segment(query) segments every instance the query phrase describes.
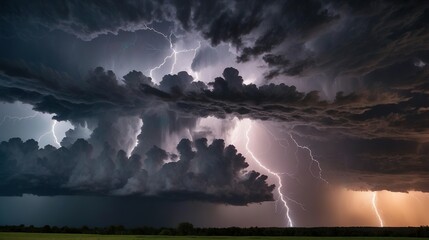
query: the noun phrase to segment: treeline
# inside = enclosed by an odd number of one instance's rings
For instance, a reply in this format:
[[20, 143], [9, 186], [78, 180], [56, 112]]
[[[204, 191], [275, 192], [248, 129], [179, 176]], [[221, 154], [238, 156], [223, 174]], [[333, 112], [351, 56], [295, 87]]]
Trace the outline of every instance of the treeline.
[[0, 226], [0, 232], [20, 232], [43, 233], [63, 233], [96, 234], [123, 235], [185, 235], [208, 236], [327, 236], [331, 237], [336, 236], [353, 236], [396, 237], [429, 237], [429, 226], [413, 227], [385, 227], [381, 228], [375, 227], [331, 227], [299, 228], [255, 227], [245, 228], [234, 227], [222, 228], [196, 228], [190, 223], [181, 223], [175, 228], [157, 228], [151, 227], [125, 228], [124, 226], [92, 227], [83, 226], [79, 228], [69, 227], [59, 227], [46, 225], [42, 227], [27, 226], [23, 225], [13, 226]]

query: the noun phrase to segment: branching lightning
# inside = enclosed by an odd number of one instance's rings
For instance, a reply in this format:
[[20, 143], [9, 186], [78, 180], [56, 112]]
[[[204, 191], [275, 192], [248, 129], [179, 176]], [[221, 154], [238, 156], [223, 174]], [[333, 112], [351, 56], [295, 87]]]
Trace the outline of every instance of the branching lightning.
[[[201, 46], [201, 42], [198, 42], [198, 46], [194, 48], [188, 49], [184, 49], [177, 51], [173, 49], [172, 50], [174, 54], [174, 59], [171, 69], [170, 74], [172, 74], [176, 64], [177, 60], [177, 54], [181, 53], [192, 52], [193, 50], [194, 54], [194, 58], [196, 54], [196, 53]], [[198, 78], [198, 74], [197, 77], [195, 78]]]
[[57, 125], [57, 121], [55, 120], [53, 120], [52, 125], [50, 131], [47, 132], [43, 134], [38, 138], [38, 142], [40, 142], [42, 138], [43, 138], [49, 134], [52, 134], [52, 136], [54, 140], [55, 143], [60, 147], [61, 147], [61, 144], [60, 144], [55, 132], [55, 126]]
[[380, 227], [384, 227], [384, 224], [380, 214], [378, 210], [376, 202], [377, 198], [377, 192], [373, 192], [372, 195], [372, 206], [377, 217], [380, 225]]
[[[174, 70], [175, 66], [177, 62], [177, 55], [181, 53], [194, 52], [194, 59], [196, 54], [196, 53], [201, 46], [201, 42], [198, 42], [198, 46], [194, 48], [188, 49], [176, 50], [173, 43], [171, 38], [173, 34], [171, 32], [169, 36], [153, 28], [146, 25], [145, 24], [145, 29], [148, 30], [152, 31], [160, 35], [168, 41], [171, 51], [172, 51], [170, 55], [167, 55], [164, 59], [162, 63], [157, 66], [156, 66], [149, 71], [149, 75], [153, 80], [153, 73], [154, 71], [159, 69], [165, 65], [169, 59], [173, 58], [172, 66], [171, 67], [170, 74], [172, 74]], [[194, 73], [196, 77], [197, 80], [198, 78], [198, 73]]]
[[[315, 159], [310, 148], [309, 147], [300, 145], [295, 139], [291, 133], [288, 133], [288, 134], [290, 138], [296, 146], [297, 148], [302, 149], [307, 150], [312, 161], [309, 167], [309, 170], [312, 176], [321, 180], [325, 182], [325, 184], [329, 182], [323, 178], [322, 175], [322, 169], [320, 163], [317, 159]], [[274, 139], [277, 143], [278, 145], [287, 150], [289, 146], [290, 146], [288, 138], [280, 138], [278, 137], [270, 131], [267, 127], [263, 127], [269, 135], [271, 135], [273, 140]], [[314, 163], [316, 164], [319, 170], [318, 176], [315, 176], [312, 170], [312, 167]], [[295, 155], [297, 160], [297, 165], [299, 164], [297, 152], [298, 151], [295, 151]], [[293, 174], [288, 174], [289, 177], [293, 176]], [[281, 142], [286, 142], [287, 146], [284, 144]]]
[[[272, 139], [276, 141], [277, 144], [283, 148], [283, 149], [288, 150], [289, 143], [289, 139], [285, 138], [279, 138], [266, 127], [263, 125], [259, 125], [261, 126], [265, 129], [268, 134], [272, 136]], [[285, 172], [286, 173], [279, 173], [279, 174], [288, 176], [290, 178], [301, 184], [299, 178], [295, 177], [295, 175], [294, 174]], [[288, 198], [288, 200], [300, 206], [302, 210], [307, 211], [303, 204], [292, 199]], [[286, 145], [281, 142], [285, 142], [288, 144]], [[297, 158], [298, 160], [298, 157]]]
[[278, 173], [274, 172], [261, 163], [257, 157], [252, 152], [249, 147], [250, 140], [249, 133], [252, 127], [252, 122], [251, 124], [250, 120], [246, 131], [246, 144], [245, 146], [247, 151], [256, 163], [262, 168], [269, 173], [277, 178], [278, 182], [278, 187], [277, 189], [280, 199], [284, 206], [286, 210], [286, 216], [288, 223], [289, 227], [293, 227], [293, 223], [292, 219], [290, 215], [290, 209], [285, 199], [286, 197], [282, 194], [281, 190], [283, 186], [281, 176], [280, 178], [280, 173]]
[[[37, 112], [32, 115], [20, 117], [14, 116], [4, 116], [1, 122], [0, 121], [0, 126], [4, 124], [7, 120], [18, 121], [27, 120], [25, 119], [30, 119], [34, 118], [40, 114]], [[55, 133], [55, 129], [57, 122], [56, 120], [53, 120], [52, 125], [50, 131], [47, 132], [43, 134], [38, 138], [38, 142], [40, 142], [40, 140], [49, 134], [52, 134], [54, 141], [60, 148], [61, 146]]]
[[[320, 163], [317, 159], [315, 159], [312, 153], [312, 151], [309, 147], [300, 145], [294, 138], [292, 134], [290, 132], [289, 135], [290, 137], [297, 147], [308, 151], [310, 157], [312, 161], [312, 162], [309, 167], [309, 170], [312, 175], [317, 178], [318, 178], [328, 184], [329, 184], [327, 180], [325, 180], [322, 176], [322, 169]], [[315, 176], [312, 170], [312, 167], [314, 163], [315, 163], [319, 170], [318, 172], [318, 176]]]

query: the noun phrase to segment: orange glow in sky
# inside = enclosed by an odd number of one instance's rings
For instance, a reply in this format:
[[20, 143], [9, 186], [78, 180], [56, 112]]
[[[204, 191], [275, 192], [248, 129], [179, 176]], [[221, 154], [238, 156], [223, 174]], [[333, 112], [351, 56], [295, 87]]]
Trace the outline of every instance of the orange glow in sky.
[[[424, 226], [429, 225], [429, 193], [411, 191], [407, 193], [401, 192], [379, 191], [375, 192], [371, 191], [360, 191], [348, 190], [334, 182], [325, 186], [327, 192], [326, 196], [322, 196], [316, 201], [323, 201], [326, 206], [326, 210], [323, 214], [328, 214], [327, 219], [324, 226], [383, 226], [387, 227], [402, 226]], [[263, 127], [261, 127], [255, 122], [250, 134], [253, 139], [259, 139], [249, 144], [254, 154], [261, 158], [268, 167], [272, 168], [273, 163], [265, 160], [272, 159], [275, 142], [270, 141], [271, 136], [265, 133]], [[266, 169], [262, 168], [249, 159], [253, 157], [247, 154], [245, 137], [247, 126], [252, 122], [247, 119], [238, 121], [227, 142], [234, 144], [249, 160], [247, 161], [251, 168], [269, 176], [268, 182], [277, 185], [278, 183], [275, 178], [268, 173]], [[291, 214], [292, 218], [300, 213], [297, 209], [292, 209]], [[290, 157], [286, 148], [285, 155], [280, 156], [280, 159]], [[258, 206], [253, 206], [255, 212]], [[295, 226], [300, 226], [299, 221]], [[299, 202], [301, 199], [293, 199]], [[287, 191], [282, 193], [288, 195]], [[276, 223], [271, 223], [271, 225], [276, 225]]]
[[[412, 191], [408, 193], [381, 191], [376, 193], [376, 205], [384, 226], [416, 226], [429, 225], [429, 194], [425, 193]], [[380, 221], [373, 207], [372, 201], [374, 194], [373, 192], [354, 191], [341, 189], [343, 190], [337, 190], [337, 200], [333, 202], [336, 221], [339, 225], [348, 226], [380, 226]]]

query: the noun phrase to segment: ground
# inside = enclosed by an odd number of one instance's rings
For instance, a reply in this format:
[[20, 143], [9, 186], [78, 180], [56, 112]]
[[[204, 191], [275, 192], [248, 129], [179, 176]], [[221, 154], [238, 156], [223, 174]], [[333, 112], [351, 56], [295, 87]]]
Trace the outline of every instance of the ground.
[[71, 239], [76, 240], [141, 240], [165, 240], [163, 239], [172, 240], [183, 240], [187, 239], [202, 240], [224, 240], [228, 239], [247, 240], [261, 240], [265, 239], [274, 240], [278, 240], [282, 239], [289, 240], [326, 240], [331, 239], [340, 240], [344, 239], [363, 240], [385, 240], [389, 239], [402, 240], [423, 240], [423, 238], [403, 238], [381, 237], [265, 237], [261, 236], [255, 237], [231, 237], [215, 236], [211, 237], [189, 236], [150, 236], [122, 235], [107, 235], [85, 234], [60, 234], [38, 233], [0, 233], [0, 240], [38, 240], [42, 239], [44, 240], [48, 239], [55, 240]]

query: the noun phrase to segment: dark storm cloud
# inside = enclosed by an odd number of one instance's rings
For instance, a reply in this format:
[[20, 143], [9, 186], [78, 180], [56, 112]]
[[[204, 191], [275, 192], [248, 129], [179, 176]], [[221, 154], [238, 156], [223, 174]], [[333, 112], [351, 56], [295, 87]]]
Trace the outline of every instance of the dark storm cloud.
[[162, 91], [163, 91], [172, 95], [182, 95], [186, 92], [190, 92], [199, 93], [206, 89], [207, 87], [204, 83], [199, 81], [193, 82], [193, 77], [186, 72], [183, 71], [171, 76], [170, 74], [164, 76], [161, 81], [158, 88]]
[[[426, 62], [428, 48], [426, 43], [429, 37], [429, 32], [425, 23], [428, 22], [429, 4], [421, 1], [396, 2], [388, 1], [380, 1], [369, 3], [364, 3], [336, 1], [291, 1], [270, 2], [270, 6], [263, 9], [266, 13], [259, 28], [255, 28], [250, 34], [254, 40], [246, 41], [247, 46], [240, 49], [239, 61], [247, 61], [261, 56], [267, 64], [268, 70], [265, 78], [270, 79], [282, 75], [298, 77], [326, 75], [329, 81], [336, 79], [340, 81], [357, 78], [364, 78], [370, 86], [374, 86], [374, 75], [378, 76], [376, 82], [385, 87], [408, 86], [413, 83], [421, 81], [422, 77], [410, 78], [401, 78], [392, 85], [391, 80], [387, 75], [397, 72], [406, 73], [401, 67], [406, 67], [413, 72], [417, 70], [409, 68], [410, 63], [418, 61]], [[241, 40], [249, 36], [242, 34]], [[385, 75], [379, 72], [388, 72]]]
[[227, 68], [223, 73], [223, 78], [219, 77], [209, 84], [213, 90], [204, 92], [204, 94], [186, 94], [182, 97], [176, 99], [175, 106], [181, 110], [190, 113], [198, 113], [204, 116], [215, 116], [220, 118], [231, 115], [256, 119], [284, 121], [293, 124], [300, 123], [313, 126], [317, 128], [330, 130], [344, 135], [362, 138], [372, 138], [383, 137], [401, 139], [416, 139], [423, 140], [428, 130], [428, 125], [425, 123], [428, 117], [426, 109], [429, 102], [429, 95], [422, 93], [415, 93], [407, 91], [386, 92], [372, 91], [364, 91], [348, 94], [339, 92], [333, 102], [321, 101], [317, 92], [304, 93], [297, 91], [295, 87], [282, 84], [278, 85], [273, 84], [260, 86], [243, 84], [243, 80], [238, 71], [232, 68]]
[[[243, 62], [260, 57], [266, 62], [268, 69], [265, 75], [267, 79], [284, 76], [292, 76], [296, 78], [315, 76], [315, 82], [322, 74], [325, 78], [318, 81], [344, 81], [353, 88], [379, 88], [383, 91], [390, 89], [411, 89], [418, 91], [428, 86], [423, 84], [428, 77], [425, 63], [429, 60], [427, 56], [429, 32], [426, 24], [429, 14], [429, 4], [421, 1], [396, 2], [388, 1], [379, 1], [371, 3], [366, 3], [335, 1], [269, 1], [258, 7], [260, 13], [254, 16], [254, 22], [247, 21], [243, 18], [234, 18], [241, 15], [242, 11], [252, 13], [253, 5], [243, 6], [241, 1], [236, 1], [230, 4], [226, 9], [235, 9], [228, 11], [231, 15], [219, 16], [224, 20], [206, 20], [210, 27], [206, 29], [203, 24], [195, 24], [195, 29], [200, 32], [215, 45], [221, 42], [234, 43], [238, 48], [239, 55], [238, 60]], [[222, 29], [224, 39], [219, 40], [219, 35], [217, 31], [204, 31], [207, 29]], [[194, 14], [193, 22], [203, 21], [202, 15]], [[241, 25], [243, 29], [237, 28], [234, 32], [230, 27], [236, 24]], [[196, 6], [193, 10], [198, 13]]]
[[129, 152], [135, 145], [136, 138], [134, 137], [138, 132], [140, 128], [140, 119], [135, 116], [128, 117], [130, 116], [125, 117], [109, 114], [101, 114], [96, 118], [96, 127], [94, 128], [90, 137], [88, 140], [94, 147], [94, 149], [99, 150], [103, 148], [106, 143], [115, 151], [122, 150]]
[[36, 111], [51, 113], [55, 113], [58, 120], [78, 120], [82, 117], [97, 116], [106, 111], [114, 112], [119, 114], [123, 112], [129, 113], [133, 109], [143, 108], [147, 105], [150, 98], [133, 88], [137, 85], [145, 84], [148, 81], [138, 75], [133, 75], [133, 71], [125, 77], [125, 85], [119, 85], [115, 74], [111, 71], [106, 71], [102, 68], [97, 68], [89, 73], [85, 79], [72, 79], [67, 74], [57, 72], [49, 68], [41, 66], [28, 65], [22, 62], [12, 62], [2, 61], [0, 64], [1, 74], [0, 93], [1, 91], [0, 99], [7, 102], [21, 101], [33, 105]]
[[0, 195], [20, 195], [24, 193], [43, 195], [74, 194], [119, 195], [132, 195], [167, 198], [186, 200], [197, 200], [242, 205], [250, 203], [273, 200], [272, 192], [275, 186], [266, 184], [267, 177], [256, 172], [245, 170], [248, 166], [243, 156], [237, 152], [234, 146], [225, 146], [223, 140], [215, 140], [209, 145], [206, 139], [199, 139], [194, 142], [184, 139], [176, 146], [180, 156], [177, 161], [171, 161], [168, 153], [155, 146], [146, 153], [146, 157], [142, 162], [139, 155], [133, 155], [128, 158], [123, 150], [116, 151], [106, 144], [101, 152], [97, 155], [90, 143], [81, 138], [68, 147], [55, 148], [49, 145], [40, 150], [35, 140], [29, 140], [25, 142], [18, 138], [14, 138], [0, 144], [0, 155], [1, 173]]
[[58, 29], [75, 35], [83, 39], [89, 40], [108, 32], [116, 33], [120, 30], [133, 31], [146, 28], [146, 24], [163, 21], [169, 21], [178, 29], [198, 33], [214, 45], [222, 43], [230, 43], [237, 47], [239, 54], [238, 61], [244, 62], [262, 56], [268, 65], [267, 79], [284, 75], [297, 77], [324, 74], [331, 79], [361, 77], [377, 70], [386, 68], [407, 60], [416, 61], [416, 57], [428, 50], [427, 44], [429, 33], [426, 24], [429, 14], [429, 4], [422, 1], [408, 1], [404, 2], [382, 1], [363, 3], [352, 1], [311, 0], [303, 2], [298, 0], [278, 1], [215, 1], [202, 3], [198, 1], [129, 1], [119, 2], [113, 1], [94, 2], [68, 1], [8, 1], [4, 3], [0, 12], [5, 29], [13, 28], [17, 31], [32, 26], [43, 26], [49, 29]]
[[[107, 32], [116, 33], [120, 30], [135, 31], [154, 21], [170, 21], [176, 28], [201, 35], [213, 45], [224, 43], [237, 47], [239, 62], [262, 59], [266, 65], [265, 78], [281, 80], [285, 77], [296, 79], [307, 78], [329, 89], [334, 84], [347, 86], [348, 91], [335, 93], [329, 101], [321, 100], [317, 91], [305, 93], [285, 84], [256, 86], [244, 84], [237, 70], [229, 68], [210, 83], [194, 82], [191, 76], [185, 72], [165, 76], [158, 86], [140, 72], [134, 71], [123, 77], [123, 84], [113, 72], [98, 68], [92, 71], [84, 79], [77, 79], [44, 66], [37, 66], [21, 62], [0, 61], [0, 100], [10, 102], [19, 101], [33, 105], [36, 111], [51, 113], [59, 120], [69, 120], [76, 124], [92, 121], [94, 133], [88, 141], [96, 152], [112, 158], [120, 149], [127, 151], [135, 143], [128, 138], [138, 127], [138, 118], [143, 119], [144, 124], [138, 137], [139, 143], [133, 152], [142, 156], [154, 145], [161, 145], [168, 133], [176, 133], [194, 128], [198, 117], [213, 116], [220, 118], [236, 117], [278, 121], [294, 127], [294, 131], [308, 137], [305, 141], [323, 139], [338, 148], [330, 153], [322, 140], [312, 145], [321, 155], [332, 156], [332, 170], [340, 169], [354, 177], [349, 186], [368, 186], [372, 190], [383, 189], [403, 191], [410, 189], [429, 191], [425, 184], [427, 173], [425, 157], [429, 135], [429, 101], [428, 66], [429, 60], [428, 3], [421, 1], [378, 1], [369, 3], [356, 1], [211, 1], [202, 3], [198, 1], [127, 1], [119, 3], [112, 1], [97, 2], [59, 1], [46, 2], [42, 1], [11, 1], [3, 3], [0, 9], [2, 37], [9, 37], [9, 31], [23, 32], [41, 26], [49, 30], [62, 30], [87, 41]], [[202, 48], [193, 60], [192, 69], [197, 70], [218, 61], [207, 48]], [[141, 174], [129, 181], [129, 187], [147, 181], [149, 175]], [[76, 138], [70, 131], [67, 139], [69, 147]], [[348, 168], [341, 168], [343, 162], [335, 162], [335, 159], [347, 159]], [[383, 154], [372, 148], [371, 144], [382, 150]], [[163, 172], [167, 179], [175, 178]], [[333, 143], [337, 138], [344, 142]], [[106, 151], [105, 142], [111, 149]], [[123, 193], [131, 188], [122, 188]]]
[[267, 54], [263, 56], [263, 59], [271, 69], [270, 71], [265, 74], [265, 79], [269, 80], [280, 75], [296, 76], [299, 75], [305, 70], [310, 67], [315, 63], [308, 59], [297, 61], [291, 64], [291, 62], [282, 55]]
[[87, 118], [97, 118], [101, 116], [137, 116], [161, 109], [172, 110], [186, 118], [195, 117], [215, 116], [222, 119], [228, 116], [248, 117], [254, 119], [271, 120], [304, 123], [323, 129], [330, 129], [346, 135], [367, 138], [385, 137], [403, 139], [415, 139], [424, 137], [428, 129], [427, 123], [429, 102], [429, 97], [426, 93], [402, 90], [384, 92], [376, 89], [372, 91], [367, 90], [349, 94], [339, 92], [333, 102], [321, 101], [317, 92], [301, 93], [293, 86], [268, 84], [260, 86], [243, 84], [243, 80], [236, 69], [228, 68], [223, 72], [223, 78], [219, 77], [209, 84], [210, 91], [203, 82], [193, 82], [192, 77], [185, 72], [181, 72], [176, 75], [166, 75], [158, 86], [152, 83], [140, 73], [133, 72], [125, 76], [125, 84], [121, 84], [113, 72], [98, 67], [83, 80], [72, 80], [65, 75], [46, 68], [31, 68], [31, 65], [4, 63], [0, 66], [1, 74], [0, 91], [3, 93], [0, 98], [5, 101], [19, 101], [33, 105], [35, 110], [55, 114], [57, 120], [70, 120], [78, 122]]
[[20, 32], [21, 23], [27, 27], [40, 25], [50, 30], [58, 29], [75, 35], [84, 40], [90, 40], [101, 34], [112, 33], [116, 33], [120, 30], [129, 30], [131, 31], [144, 28], [144, 23], [149, 23], [158, 18], [165, 16], [161, 10], [158, 1], [128, 1], [124, 2], [110, 1], [93, 1], [89, 2], [75, 1], [32, 1], [30, 2], [18, 0], [19, 1], [5, 1], [0, 12], [4, 24], [14, 26], [16, 32]]
[[[208, 169], [214, 170], [217, 166], [197, 166], [185, 164], [193, 153], [186, 141], [177, 149], [185, 161], [163, 164], [168, 155], [161, 150], [151, 146], [163, 144], [166, 137], [177, 132], [195, 127], [198, 116], [209, 116], [224, 117], [233, 115], [260, 119], [271, 119], [318, 124], [322, 127], [342, 128], [341, 133], [365, 135], [364, 119], [360, 119], [347, 125], [326, 121], [330, 113], [336, 117], [341, 113], [346, 117], [354, 114], [350, 109], [357, 108], [357, 112], [366, 113], [361, 109], [370, 108], [375, 103], [380, 105], [384, 96], [371, 96], [338, 94], [336, 103], [329, 103], [319, 100], [316, 91], [307, 94], [299, 92], [292, 86], [270, 84], [265, 86], [244, 85], [243, 80], [236, 69], [228, 68], [223, 72], [223, 77], [216, 78], [210, 85], [212, 89], [208, 91], [205, 86], [195, 91], [191, 76], [184, 72], [174, 75], [166, 75], [159, 85], [153, 84], [150, 79], [138, 72], [133, 71], [124, 77], [124, 84], [120, 84], [114, 73], [98, 68], [91, 72], [82, 80], [71, 80], [65, 75], [46, 68], [36, 68], [20, 63], [2, 65], [2, 80], [0, 84], [5, 90], [14, 89], [14, 91], [4, 91], [2, 98], [21, 101], [35, 105], [36, 110], [45, 109], [50, 113], [58, 114], [57, 118], [70, 120], [74, 122], [89, 121], [90, 126], [95, 123], [92, 134], [88, 141], [79, 140], [73, 143], [71, 131], [65, 140], [70, 142], [68, 147], [55, 150], [52, 146], [38, 151], [36, 142], [21, 143], [16, 139], [4, 145], [5, 156], [13, 156], [9, 151], [21, 145], [30, 150], [27, 155], [30, 161], [19, 161], [22, 169], [28, 170], [15, 178], [6, 174], [11, 180], [7, 186], [20, 183], [25, 189], [21, 191], [42, 194], [49, 194], [45, 192], [38, 192], [42, 183], [50, 187], [54, 193], [111, 193], [123, 195], [145, 193], [151, 189], [165, 189], [156, 196], [204, 200], [221, 202], [224, 195], [208, 196], [191, 181], [204, 182], [208, 184], [231, 184], [233, 177], [228, 180], [208, 177]], [[47, 164], [51, 164], [50, 157], [40, 156], [39, 152], [54, 155], [66, 154], [64, 168], [58, 168], [56, 173], [39, 164], [40, 159], [46, 158]], [[238, 196], [245, 197], [254, 193], [237, 192], [237, 189], [221, 189], [232, 199], [224, 200], [230, 203], [239, 204], [246, 202]], [[196, 141], [197, 153], [218, 156], [200, 141]], [[138, 137], [139, 143], [135, 148], [132, 136], [138, 132], [138, 116], [142, 119], [144, 124]], [[129, 173], [128, 162], [138, 171], [141, 163], [147, 170]], [[189, 176], [187, 171], [196, 168], [200, 173], [199, 177]], [[343, 109], [339, 113], [326, 111], [326, 107]], [[16, 166], [8, 157], [4, 162], [7, 166]], [[263, 201], [260, 195], [254, 195], [251, 201]], [[133, 149], [134, 154], [139, 154], [128, 158], [125, 153]], [[379, 119], [375, 112], [364, 117]], [[58, 108], [57, 99], [68, 108]], [[228, 178], [224, 170], [219, 169], [219, 175]], [[15, 95], [15, 91], [22, 91], [25, 97]], [[188, 193], [188, 189], [200, 189], [199, 192]], [[150, 150], [146, 159], [141, 159], [137, 156], [142, 156]], [[249, 178], [257, 178], [257, 173], [250, 173]], [[25, 178], [28, 174], [37, 176], [29, 180]], [[92, 111], [83, 111], [82, 106], [86, 106]], [[395, 96], [385, 96], [385, 100], [391, 98], [396, 100]], [[46, 175], [60, 178], [54, 181]], [[157, 172], [156, 179], [150, 174]], [[25, 182], [36, 183], [33, 187]], [[50, 186], [57, 181], [62, 184]], [[100, 102], [108, 103], [100, 106]], [[231, 195], [234, 191], [239, 195]], [[146, 103], [158, 103], [152, 105]]]
[[83, 127], [78, 124], [76, 124], [73, 129], [70, 129], [65, 132], [65, 136], [61, 141], [61, 146], [69, 147], [70, 146], [77, 140], [81, 138], [84, 139], [88, 138], [89, 136], [89, 132]]
[[142, 155], [148, 151], [153, 145], [160, 146], [165, 142], [173, 135], [180, 136], [185, 131], [192, 131], [196, 127], [197, 123], [197, 117], [195, 116], [184, 115], [168, 109], [160, 111], [150, 111], [147, 113], [142, 115], [141, 118], [144, 124], [141, 128], [141, 132], [137, 137], [139, 144], [133, 149], [133, 153]]
[[[312, 152], [322, 164], [324, 177], [331, 183], [338, 184], [354, 190], [369, 190], [373, 191], [384, 190], [406, 192], [412, 190], [428, 192], [429, 186], [427, 179], [429, 172], [427, 155], [429, 150], [429, 146], [427, 142], [420, 142], [412, 140], [401, 140], [389, 138], [382, 138], [364, 139], [353, 137], [341, 136], [331, 131], [316, 129], [308, 125], [298, 125], [288, 132], [292, 133], [297, 142], [311, 147]], [[308, 156], [300, 156], [301, 161]], [[297, 176], [304, 174], [302, 171]]]
[[[28, 27], [41, 26], [51, 30], [58, 29], [75, 35], [84, 40], [90, 40], [102, 34], [109, 33], [116, 33], [120, 30], [133, 31], [140, 29], [145, 29], [147, 24], [158, 21], [170, 20], [177, 23], [178, 27], [188, 30], [197, 29], [215, 45], [221, 42], [232, 42], [237, 45], [241, 45], [241, 36], [248, 33], [256, 27], [261, 20], [265, 4], [259, 1], [239, 1], [235, 2], [221, 1], [207, 2], [203, 4], [197, 1], [174, 1], [130, 0], [119, 2], [114, 1], [92, 2], [70, 1], [33, 1], [29, 4], [25, 1], [13, 1], [5, 2], [0, 12], [4, 26], [13, 27], [16, 32], [21, 25]], [[211, 17], [213, 12], [218, 13], [216, 18]]]
[[[215, 1], [208, 4], [198, 4], [198, 2], [194, 2], [189, 6], [193, 14], [185, 22], [183, 19], [179, 19], [182, 24], [186, 27], [185, 23], [190, 22], [192, 27], [198, 31], [214, 45], [220, 44], [222, 42], [229, 42], [237, 46], [242, 46], [243, 42], [242, 37], [248, 34], [258, 26], [260, 25], [265, 13], [264, 9], [265, 9], [270, 5], [269, 2], [253, 1]], [[217, 13], [216, 17], [213, 17], [212, 13]]]
[[[243, 80], [236, 69], [226, 68], [222, 75], [209, 84], [210, 90], [202, 83], [192, 82], [192, 77], [185, 72], [174, 75], [166, 75], [158, 86], [139, 72], [133, 72], [125, 76], [125, 85], [119, 85], [113, 73], [106, 72], [98, 68], [87, 77], [78, 88], [92, 98], [86, 99], [74, 94], [75, 88], [69, 88], [66, 83], [61, 93], [51, 88], [49, 83], [62, 83], [49, 78], [47, 74], [28, 74], [18, 77], [19, 71], [3, 70], [2, 86], [15, 83], [13, 92], [5, 91], [1, 98], [23, 101], [38, 107], [47, 105], [50, 113], [58, 114], [60, 118], [77, 122], [81, 119], [95, 121], [92, 135], [88, 140], [91, 144], [94, 154], [113, 159], [117, 152], [122, 150], [142, 156], [155, 145], [160, 146], [172, 135], [187, 136], [186, 132], [195, 129], [198, 117], [213, 116], [220, 118], [235, 117], [278, 121], [293, 127], [293, 131], [308, 137], [302, 142], [312, 142], [312, 139], [323, 139], [312, 144], [313, 150], [323, 156], [331, 156], [323, 161], [332, 172], [340, 171], [328, 178], [339, 179], [353, 188], [382, 189], [405, 191], [409, 189], [428, 191], [428, 187], [424, 184], [428, 170], [425, 168], [427, 147], [424, 143], [428, 137], [429, 95], [420, 91], [400, 90], [393, 92], [366, 91], [349, 94], [338, 92], [334, 102], [328, 102], [320, 100], [317, 92], [304, 93], [297, 91], [295, 87], [282, 84], [257, 86], [243, 84]], [[116, 193], [129, 193], [135, 190], [131, 187], [142, 188], [148, 177], [145, 173], [135, 176]], [[58, 111], [55, 103], [57, 96], [68, 107], [66, 111]], [[153, 163], [162, 161], [153, 157], [143, 161], [150, 165], [149, 169], [157, 169]], [[338, 139], [342, 140], [333, 146], [342, 146], [340, 151], [336, 147], [331, 152], [325, 142], [332, 143]], [[103, 169], [102, 165], [111, 166], [110, 162], [100, 161], [96, 168]], [[140, 134], [134, 139], [139, 127], [138, 118], [143, 120]], [[95, 111], [82, 113], [82, 104]], [[156, 105], [128, 104], [133, 101], [137, 103], [156, 102]], [[398, 181], [384, 181], [394, 176], [398, 177]], [[15, 95], [16, 91], [34, 94]], [[77, 186], [86, 183], [87, 179], [83, 178]], [[72, 143], [71, 135], [63, 141]], [[407, 182], [407, 176], [413, 176], [413, 181]], [[100, 175], [112, 173], [110, 168]], [[347, 159], [347, 167], [344, 167], [343, 159]], [[100, 182], [111, 180], [102, 177]], [[194, 193], [195, 198], [205, 197]], [[75, 179], [82, 177], [78, 171]], [[195, 84], [201, 84], [200, 88], [195, 88]], [[99, 102], [110, 102], [99, 106]], [[164, 192], [164, 196], [174, 193]], [[340, 176], [349, 173], [346, 178]], [[173, 178], [167, 175], [161, 178]], [[161, 167], [160, 174], [165, 174]], [[420, 184], [412, 185], [415, 181]]]
[[330, 23], [338, 19], [340, 17], [334, 12], [330, 11], [322, 1], [312, 0], [303, 2], [295, 0], [291, 0], [287, 1], [281, 1], [273, 3], [267, 14], [264, 19], [264, 28], [258, 31], [256, 39], [252, 46], [246, 47], [242, 50], [242, 55], [237, 59], [240, 61], [248, 61], [251, 57], [258, 56], [265, 53], [270, 52], [289, 38], [294, 39], [302, 39], [301, 41], [309, 38], [321, 31]]

